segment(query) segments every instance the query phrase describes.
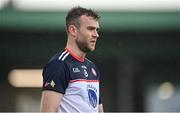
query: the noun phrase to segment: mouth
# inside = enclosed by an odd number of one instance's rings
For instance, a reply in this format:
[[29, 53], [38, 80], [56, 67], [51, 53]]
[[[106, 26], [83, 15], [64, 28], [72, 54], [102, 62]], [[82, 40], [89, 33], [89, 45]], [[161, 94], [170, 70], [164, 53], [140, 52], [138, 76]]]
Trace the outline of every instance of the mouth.
[[90, 41], [91, 43], [95, 44], [96, 42], [97, 41], [94, 40]]
[[89, 43], [89, 48], [90, 46], [91, 50], [94, 50], [96, 45], [96, 40], [91, 40]]

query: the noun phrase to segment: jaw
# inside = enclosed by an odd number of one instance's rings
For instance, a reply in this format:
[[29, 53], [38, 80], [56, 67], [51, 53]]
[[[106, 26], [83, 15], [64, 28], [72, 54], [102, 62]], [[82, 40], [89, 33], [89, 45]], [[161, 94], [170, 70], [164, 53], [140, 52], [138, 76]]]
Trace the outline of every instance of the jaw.
[[95, 49], [95, 44], [90, 44], [88, 48], [89, 48], [90, 51], [94, 51]]
[[76, 43], [79, 49], [85, 53], [92, 51], [96, 50], [95, 49], [96, 44], [96, 40], [90, 41], [89, 41], [85, 40], [87, 41], [83, 40], [85, 41], [80, 40], [76, 40]]

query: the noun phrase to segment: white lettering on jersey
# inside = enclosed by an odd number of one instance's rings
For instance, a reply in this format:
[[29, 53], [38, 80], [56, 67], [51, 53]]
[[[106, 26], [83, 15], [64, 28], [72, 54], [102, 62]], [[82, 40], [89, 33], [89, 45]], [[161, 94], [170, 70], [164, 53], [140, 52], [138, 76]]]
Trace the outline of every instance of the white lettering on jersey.
[[80, 72], [79, 68], [72, 68], [74, 73], [76, 73]]

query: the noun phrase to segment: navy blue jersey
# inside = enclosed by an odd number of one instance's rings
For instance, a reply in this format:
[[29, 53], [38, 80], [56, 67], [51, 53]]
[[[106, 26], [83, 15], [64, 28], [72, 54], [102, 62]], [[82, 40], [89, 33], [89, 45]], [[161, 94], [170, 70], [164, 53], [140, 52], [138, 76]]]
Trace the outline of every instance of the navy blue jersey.
[[64, 94], [60, 104], [60, 108], [59, 111], [62, 112], [98, 112], [98, 108], [100, 100], [99, 83], [100, 74], [98, 69], [97, 68], [94, 63], [87, 59], [80, 59], [77, 57], [70, 51], [66, 48], [64, 50], [58, 53], [54, 56], [51, 59], [45, 67], [44, 66], [43, 73], [43, 90], [50, 90], [58, 92]]

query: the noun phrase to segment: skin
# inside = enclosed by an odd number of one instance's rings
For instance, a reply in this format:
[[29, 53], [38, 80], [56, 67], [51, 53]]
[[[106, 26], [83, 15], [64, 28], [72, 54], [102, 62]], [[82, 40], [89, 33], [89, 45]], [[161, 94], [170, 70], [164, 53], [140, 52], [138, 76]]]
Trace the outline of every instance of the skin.
[[[91, 17], [89, 16], [83, 15], [79, 18], [80, 26], [79, 28], [74, 25], [69, 25], [67, 30], [68, 34], [68, 36], [66, 48], [67, 48], [71, 51], [77, 56], [81, 59], [84, 59], [87, 52], [95, 50], [96, 42], [99, 36], [98, 32], [99, 26], [99, 22]], [[63, 96], [63, 94], [52, 91], [44, 91], [42, 92], [41, 107], [41, 112], [58, 112], [58, 109], [60, 105], [61, 100]], [[103, 111], [103, 106], [101, 103], [99, 106], [99, 112], [102, 113]]]
[[51, 113], [55, 112], [54, 113], [58, 112], [58, 111], [62, 97], [63, 97], [63, 94], [53, 91], [52, 91], [46, 90], [48, 91], [43, 91], [42, 93], [41, 102], [41, 106], [40, 111], [43, 112], [53, 112]]
[[74, 25], [70, 25], [68, 28], [68, 38], [66, 48], [67, 48], [73, 52], [74, 54], [82, 59], [86, 57], [85, 56], [87, 52], [95, 50], [95, 48], [96, 42], [99, 36], [98, 32], [99, 26], [99, 25], [98, 21], [89, 16], [83, 15], [79, 18], [80, 26], [80, 28], [78, 28]]

